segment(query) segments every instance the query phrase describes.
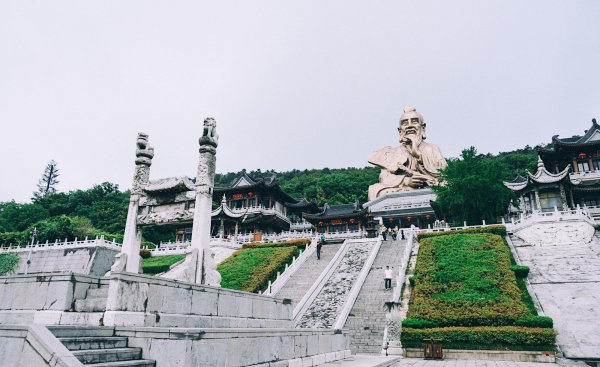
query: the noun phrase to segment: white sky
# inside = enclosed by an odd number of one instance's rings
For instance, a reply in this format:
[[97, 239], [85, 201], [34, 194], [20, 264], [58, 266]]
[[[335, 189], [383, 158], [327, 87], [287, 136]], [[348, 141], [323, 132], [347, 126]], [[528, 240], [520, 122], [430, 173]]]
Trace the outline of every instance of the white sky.
[[122, 189], [129, 188], [134, 167], [135, 136], [139, 130], [148, 133], [156, 152], [150, 178], [195, 174], [202, 120], [209, 115], [216, 118], [221, 139], [217, 156], [217, 172], [262, 168], [280, 170], [368, 165], [366, 158], [372, 150], [397, 143], [396, 124], [404, 106], [413, 104], [428, 122], [428, 141], [439, 145], [446, 156], [457, 156], [463, 148], [473, 145], [481, 152], [499, 152], [550, 141], [552, 135], [571, 136], [589, 128], [592, 116], [600, 118], [600, 1], [508, 1], [244, 1], [54, 1], [0, 0], [0, 200], [28, 201], [47, 162], [55, 158], [61, 171], [59, 190], [66, 191], [107, 181], [118, 183]]

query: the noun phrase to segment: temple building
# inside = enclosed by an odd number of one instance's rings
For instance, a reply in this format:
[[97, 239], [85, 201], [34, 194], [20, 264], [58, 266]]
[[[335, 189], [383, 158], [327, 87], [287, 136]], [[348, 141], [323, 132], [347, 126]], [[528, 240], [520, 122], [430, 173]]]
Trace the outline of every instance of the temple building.
[[[252, 241], [262, 241], [262, 234], [275, 234], [290, 230], [303, 231], [312, 230], [312, 225], [302, 219], [302, 212], [312, 213], [320, 211], [318, 207], [305, 199], [295, 199], [282, 190], [275, 176], [265, 179], [254, 179], [244, 172], [229, 187], [215, 187], [213, 191], [213, 207], [211, 225], [211, 236], [216, 237], [231, 238], [239, 236], [252, 236]], [[139, 226], [170, 225], [175, 226], [176, 240], [180, 242], [191, 240], [193, 213], [195, 202], [194, 184], [188, 177], [176, 177], [151, 181], [144, 188], [144, 195], [140, 201], [138, 220]]]
[[527, 213], [536, 211], [565, 210], [579, 206], [594, 207], [600, 205], [600, 127], [594, 118], [592, 127], [581, 136], [575, 136], [567, 138], [560, 138], [554, 135], [550, 148], [537, 147], [539, 156], [536, 174], [527, 173], [526, 177], [518, 176], [512, 181], [503, 184], [518, 194], [520, 203], [520, 211]]
[[331, 205], [325, 204], [320, 213], [303, 213], [303, 218], [316, 227], [318, 233], [333, 233], [352, 232], [359, 233], [365, 230], [368, 218], [368, 210], [362, 208], [357, 201], [355, 204]]

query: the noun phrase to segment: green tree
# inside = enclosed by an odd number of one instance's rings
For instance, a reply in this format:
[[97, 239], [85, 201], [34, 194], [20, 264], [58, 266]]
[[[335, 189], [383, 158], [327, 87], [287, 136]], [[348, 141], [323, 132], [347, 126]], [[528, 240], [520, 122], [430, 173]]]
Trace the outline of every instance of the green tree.
[[445, 217], [461, 224], [464, 220], [471, 225], [480, 224], [483, 219], [488, 223], [495, 223], [498, 217], [505, 214], [514, 194], [504, 186], [502, 182], [511, 178], [510, 169], [500, 160], [478, 155], [475, 147], [463, 150], [460, 159], [449, 159], [447, 168], [441, 171], [440, 176], [443, 185], [433, 187], [437, 195], [434, 205]]
[[58, 180], [59, 172], [57, 164], [53, 159], [47, 165], [37, 185], [37, 190], [33, 194], [33, 199], [36, 199], [52, 193], [56, 192], [56, 186], [59, 182]]

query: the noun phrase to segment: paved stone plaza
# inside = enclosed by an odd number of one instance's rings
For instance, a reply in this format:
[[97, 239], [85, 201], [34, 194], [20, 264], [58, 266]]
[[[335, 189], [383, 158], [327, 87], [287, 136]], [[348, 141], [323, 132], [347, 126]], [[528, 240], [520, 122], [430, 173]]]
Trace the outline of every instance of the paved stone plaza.
[[331, 367], [335, 366], [340, 367], [423, 367], [558, 367], [560, 364], [550, 363], [535, 363], [517, 362], [499, 361], [477, 360], [430, 360], [379, 356], [365, 355], [355, 355], [351, 357], [340, 361], [328, 363], [321, 366], [326, 367]]

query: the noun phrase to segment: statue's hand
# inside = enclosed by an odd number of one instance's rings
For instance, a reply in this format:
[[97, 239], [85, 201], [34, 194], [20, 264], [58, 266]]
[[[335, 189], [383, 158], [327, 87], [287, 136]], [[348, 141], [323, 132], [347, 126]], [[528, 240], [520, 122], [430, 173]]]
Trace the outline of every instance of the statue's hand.
[[407, 185], [413, 188], [418, 188], [422, 187], [429, 181], [431, 177], [418, 173], [414, 173], [411, 177], [407, 177], [408, 181], [407, 180]]

